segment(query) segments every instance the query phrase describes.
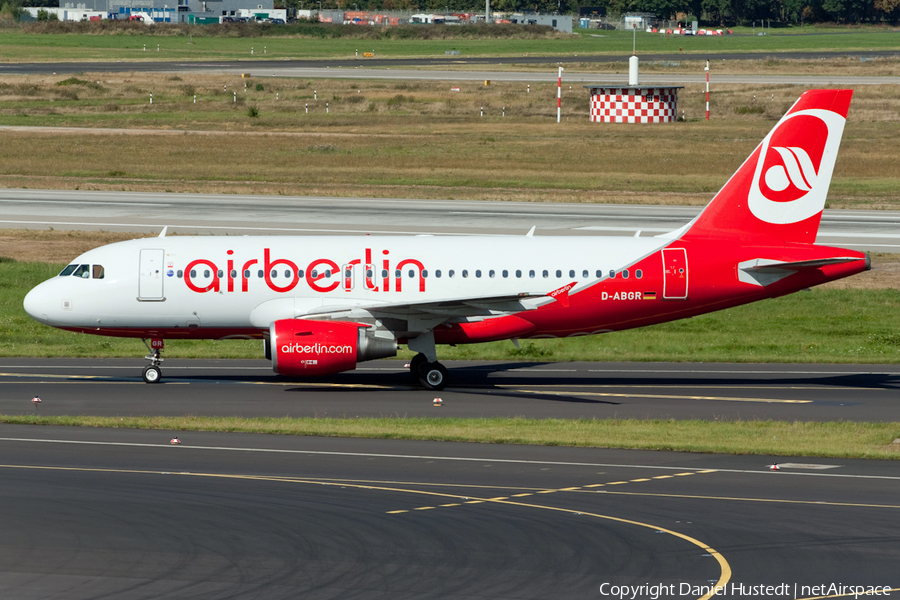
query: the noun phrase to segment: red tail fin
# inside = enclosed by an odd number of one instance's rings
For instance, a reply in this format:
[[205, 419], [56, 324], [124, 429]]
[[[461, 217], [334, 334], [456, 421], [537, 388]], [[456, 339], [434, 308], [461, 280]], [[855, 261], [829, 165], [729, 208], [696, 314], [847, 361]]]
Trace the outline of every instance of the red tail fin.
[[810, 90], [802, 95], [719, 192], [689, 228], [684, 237], [707, 236], [769, 237], [788, 242], [814, 243], [825, 202], [853, 90]]

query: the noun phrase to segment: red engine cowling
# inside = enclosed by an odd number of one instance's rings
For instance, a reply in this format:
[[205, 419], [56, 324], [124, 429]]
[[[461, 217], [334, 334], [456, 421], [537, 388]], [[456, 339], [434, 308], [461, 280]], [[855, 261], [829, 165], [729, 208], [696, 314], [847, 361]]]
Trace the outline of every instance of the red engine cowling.
[[394, 338], [377, 337], [362, 324], [336, 321], [314, 321], [298, 319], [287, 319], [274, 322], [270, 327], [270, 337], [271, 355], [274, 372], [286, 375], [310, 376], [331, 374], [354, 369], [357, 362], [396, 355], [397, 346]]

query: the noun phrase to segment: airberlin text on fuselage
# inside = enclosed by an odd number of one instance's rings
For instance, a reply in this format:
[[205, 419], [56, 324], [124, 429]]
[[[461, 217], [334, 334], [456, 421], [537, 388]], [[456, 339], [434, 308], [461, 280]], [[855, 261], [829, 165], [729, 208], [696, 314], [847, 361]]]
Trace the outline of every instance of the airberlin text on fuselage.
[[[364, 257], [351, 260], [341, 265], [330, 259], [320, 258], [312, 260], [303, 271], [303, 278], [310, 289], [324, 294], [342, 287], [346, 292], [352, 290], [359, 275], [363, 289], [373, 292], [401, 292], [403, 270], [408, 268], [413, 274], [407, 279], [418, 278], [417, 287], [410, 281], [419, 292], [425, 292], [424, 264], [416, 259], [402, 259], [393, 265], [393, 291], [392, 287], [390, 250], [383, 250], [380, 266], [373, 263], [372, 250], [367, 248]], [[272, 258], [270, 248], [264, 248], [261, 266], [258, 258], [236, 263], [241, 267], [236, 269], [232, 251], [228, 249], [225, 270], [210, 259], [196, 259], [187, 264], [184, 271], [184, 281], [188, 288], [196, 293], [217, 292], [222, 291], [224, 278], [224, 291], [234, 292], [239, 285], [239, 292], [248, 292], [254, 270], [261, 270], [266, 286], [276, 292], [282, 293], [291, 291], [300, 283], [301, 277], [297, 263], [284, 258]], [[211, 280], [205, 276], [202, 286], [195, 283], [196, 274], [191, 275], [198, 266], [211, 271]], [[285, 285], [279, 285], [280, 274], [284, 276]], [[379, 271], [386, 273], [387, 277], [379, 277]], [[361, 273], [356, 270], [361, 266]]]

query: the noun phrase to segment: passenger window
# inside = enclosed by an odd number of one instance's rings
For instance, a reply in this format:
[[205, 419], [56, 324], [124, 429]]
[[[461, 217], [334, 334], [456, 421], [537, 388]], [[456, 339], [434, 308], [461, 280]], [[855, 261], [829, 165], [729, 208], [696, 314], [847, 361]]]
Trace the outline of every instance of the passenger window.
[[629, 277], [629, 271], [626, 269], [622, 271], [622, 275], [623, 279], [628, 279]]
[[562, 272], [561, 270], [557, 270], [556, 272], [556, 276], [557, 278], [561, 278], [562, 276]]
[[[384, 279], [388, 278], [388, 271], [385, 269], [384, 268], [381, 272], [381, 276], [383, 280]], [[315, 271], [313, 271], [313, 277], [315, 277]]]
[[609, 276], [610, 278], [614, 278], [616, 277], [616, 273], [615, 270], [610, 270], [609, 272]]
[[508, 278], [508, 270], [503, 270], [502, 273], [502, 277], [504, 278]]
[[315, 269], [314, 269], [310, 272], [310, 276], [314, 279], [316, 279], [318, 276], [318, 271]]
[[230, 272], [230, 277], [233, 279], [237, 277], [237, 271], [233, 269]]
[[183, 276], [183, 272], [182, 270], [178, 270], [176, 276], [177, 274], [177, 278], [181, 279]]
[[244, 270], [243, 275], [243, 276], [245, 279], [249, 279], [250, 275], [250, 270]]
[[104, 267], [101, 265], [93, 265], [93, 269], [92, 278], [97, 279], [103, 279], [105, 274]]
[[190, 272], [191, 279], [192, 278], [196, 278], [197, 275], [196, 270], [192, 269]]
[[441, 277], [441, 269], [440, 271], [439, 269], [435, 271], [435, 275], [438, 279], [439, 278]]
[[490, 278], [494, 278], [495, 276], [495, 272], [494, 270], [490, 270], [489, 272], [489, 276]]
[[[569, 276], [570, 278], [574, 278], [575, 276], [575, 270], [570, 270], [569, 272]], [[585, 277], [587, 277], [587, 275], [585, 272]]]
[[641, 279], [642, 277], [642, 270], [638, 269], [635, 271], [635, 275], [637, 279]]
[[395, 277], [398, 278], [402, 276], [401, 270], [397, 269], [395, 271]]
[[285, 270], [284, 274], [285, 278], [291, 278], [291, 273], [293, 273], [289, 270]]
[[408, 272], [408, 277], [411, 278], [415, 277], [415, 271], [411, 269]]
[[476, 278], [481, 278], [481, 270], [476, 270], [475, 274]]
[[534, 278], [535, 276], [535, 272], [534, 270], [530, 270], [529, 272], [529, 276], [530, 278]]
[[62, 270], [59, 274], [59, 276], [68, 276], [72, 274], [78, 267], [78, 265], [69, 265]]
[[264, 277], [264, 273], [263, 270], [258, 270], [258, 278], [262, 278]]
[[545, 279], [546, 278], [549, 276], [549, 272], [547, 270], [543, 270], [542, 275]]
[[79, 265], [72, 276], [76, 276], [74, 277], [89, 278], [90, 276], [90, 270], [89, 265]]
[[211, 271], [207, 269], [208, 270], [204, 270], [204, 276], [205, 278], [209, 278], [211, 274]]
[[453, 278], [455, 273], [452, 269], [448, 271], [448, 277]]
[[465, 270], [465, 268], [462, 272], [462, 277], [467, 278], [468, 276], [468, 270]]
[[217, 277], [222, 278], [224, 274], [222, 270], [220, 268], [217, 272]]
[[522, 276], [522, 274], [521, 270], [516, 270], [516, 276], [517, 278], [521, 278]]
[[270, 276], [272, 279], [277, 278], [277, 272], [276, 270], [273, 270], [270, 272]]
[[[371, 269], [367, 269], [366, 272], [366, 277], [371, 278], [373, 277], [373, 270]], [[302, 278], [302, 272], [301, 270], [300, 275]]]
[[304, 276], [304, 271], [303, 269], [299, 269], [298, 272], [298, 276], [299, 278], [303, 278]]
[[332, 271], [330, 270], [325, 270], [324, 273], [325, 278], [331, 278], [332, 274]]
[[422, 277], [425, 278], [429, 277], [428, 276], [428, 271], [423, 269], [422, 273]]

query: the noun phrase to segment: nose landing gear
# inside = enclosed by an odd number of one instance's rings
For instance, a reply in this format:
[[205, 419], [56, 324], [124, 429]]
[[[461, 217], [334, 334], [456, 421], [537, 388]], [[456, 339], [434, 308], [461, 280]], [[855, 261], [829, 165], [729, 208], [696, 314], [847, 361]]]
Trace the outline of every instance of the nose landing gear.
[[142, 375], [143, 380], [147, 383], [159, 383], [161, 380], [161, 370], [159, 366], [164, 360], [161, 356], [161, 352], [164, 348], [164, 341], [161, 339], [151, 339], [149, 345], [146, 339], [142, 340], [150, 353], [144, 358], [151, 361], [151, 364], [144, 368]]

